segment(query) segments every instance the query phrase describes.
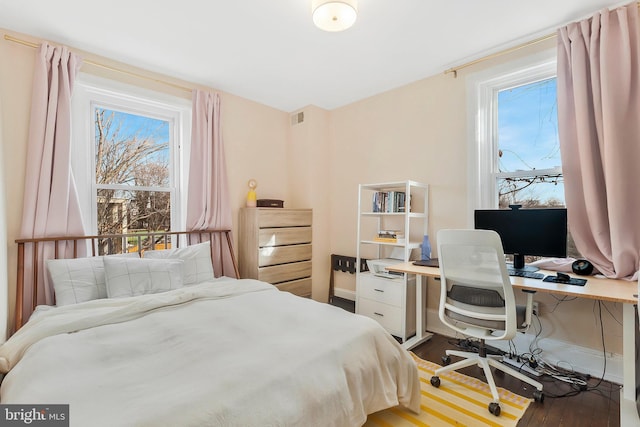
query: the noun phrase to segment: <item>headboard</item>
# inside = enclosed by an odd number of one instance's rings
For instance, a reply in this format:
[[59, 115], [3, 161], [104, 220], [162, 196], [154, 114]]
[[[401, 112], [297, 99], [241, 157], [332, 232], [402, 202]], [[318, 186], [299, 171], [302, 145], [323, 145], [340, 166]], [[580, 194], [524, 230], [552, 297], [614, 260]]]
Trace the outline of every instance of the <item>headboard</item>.
[[[44, 272], [38, 267], [41, 250], [45, 245], [53, 250], [53, 259], [64, 258], [76, 258], [83, 255], [87, 247], [87, 256], [105, 255], [126, 252], [137, 252], [141, 254], [146, 249], [165, 249], [185, 246], [206, 241], [210, 241], [212, 260], [214, 259], [214, 247], [217, 241], [219, 249], [218, 253], [222, 253], [225, 245], [229, 250], [234, 271], [235, 277], [240, 277], [229, 230], [223, 229], [211, 229], [194, 231], [161, 231], [119, 234], [84, 236], [69, 236], [16, 239], [18, 247], [15, 310], [14, 316], [15, 322], [13, 331], [17, 331], [27, 320], [37, 305], [39, 280], [44, 277]], [[24, 311], [25, 297], [27, 286], [31, 291], [31, 310], [27, 315]], [[25, 280], [25, 263], [30, 260], [31, 273], [28, 280]], [[222, 267], [221, 275], [225, 275], [224, 263], [221, 263]], [[68, 256], [70, 248], [73, 256]], [[61, 252], [67, 252], [66, 257]]]

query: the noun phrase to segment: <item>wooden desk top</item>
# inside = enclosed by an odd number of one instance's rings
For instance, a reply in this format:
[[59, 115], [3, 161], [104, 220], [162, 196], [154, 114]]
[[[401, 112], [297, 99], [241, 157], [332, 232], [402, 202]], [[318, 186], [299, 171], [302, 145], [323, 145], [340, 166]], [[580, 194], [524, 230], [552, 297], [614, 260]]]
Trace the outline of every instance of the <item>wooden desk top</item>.
[[[545, 292], [568, 296], [594, 299], [598, 300], [634, 304], [638, 304], [638, 282], [625, 280], [600, 278], [593, 276], [582, 276], [570, 275], [573, 277], [578, 277], [587, 279], [587, 283], [583, 286], [579, 286], [555, 283], [549, 282], [545, 282], [540, 279], [534, 279], [519, 277], [511, 277], [514, 288]], [[390, 271], [433, 277], [440, 277], [440, 272], [438, 267], [428, 267], [416, 266], [411, 262], [394, 265], [385, 268]], [[539, 270], [546, 276], [551, 275], [555, 276], [556, 272], [543, 270]]]

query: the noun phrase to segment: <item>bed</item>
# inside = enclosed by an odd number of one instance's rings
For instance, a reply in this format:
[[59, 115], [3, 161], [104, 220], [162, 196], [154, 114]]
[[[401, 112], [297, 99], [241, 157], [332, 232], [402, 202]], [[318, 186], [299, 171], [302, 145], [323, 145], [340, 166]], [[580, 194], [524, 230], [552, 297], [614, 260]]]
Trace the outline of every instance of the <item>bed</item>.
[[[152, 236], [155, 251], [147, 250], [140, 259], [141, 244], [133, 254], [104, 256], [90, 252], [91, 257], [47, 262], [58, 300], [55, 307], [38, 305], [26, 323], [17, 319], [22, 308], [16, 310], [17, 332], [0, 347], [0, 371], [6, 374], [0, 388], [0, 404], [69, 404], [71, 425], [289, 426], [362, 426], [368, 414], [397, 405], [419, 412], [420, 388], [416, 365], [410, 355], [374, 320], [325, 304], [277, 290], [275, 286], [252, 279], [236, 279], [212, 272], [203, 260], [212, 258], [214, 240], [231, 248], [228, 230], [208, 230], [216, 235], [208, 241], [180, 247], [181, 232], [170, 236], [172, 243], [158, 249]], [[96, 297], [96, 289], [78, 287], [69, 293], [67, 278], [82, 275], [73, 263], [93, 263], [94, 274], [97, 261], [101, 261], [107, 297]]]

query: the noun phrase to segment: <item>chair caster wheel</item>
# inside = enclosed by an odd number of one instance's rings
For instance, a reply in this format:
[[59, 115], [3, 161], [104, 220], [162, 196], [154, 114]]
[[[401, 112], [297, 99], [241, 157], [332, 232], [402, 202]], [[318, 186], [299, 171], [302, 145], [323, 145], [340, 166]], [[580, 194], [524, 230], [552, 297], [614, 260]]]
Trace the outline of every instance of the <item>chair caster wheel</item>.
[[451, 363], [451, 359], [449, 355], [446, 355], [441, 358], [444, 367], [450, 364]]
[[430, 380], [431, 385], [437, 388], [440, 386], [441, 382], [440, 383], [440, 378], [437, 376], [432, 376]]
[[544, 394], [541, 392], [543, 391], [535, 390], [534, 389], [533, 396], [535, 402], [543, 403], [544, 401]]
[[501, 410], [499, 403], [495, 402], [491, 402], [488, 407], [489, 412], [494, 415], [499, 417]]

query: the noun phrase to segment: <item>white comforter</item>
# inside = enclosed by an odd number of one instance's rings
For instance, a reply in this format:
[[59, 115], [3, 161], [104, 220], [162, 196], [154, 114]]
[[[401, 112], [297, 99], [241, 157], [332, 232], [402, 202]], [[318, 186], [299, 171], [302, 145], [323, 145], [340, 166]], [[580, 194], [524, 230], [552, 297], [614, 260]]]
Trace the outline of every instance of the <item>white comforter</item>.
[[158, 294], [127, 298], [98, 300], [47, 310], [35, 316], [0, 348], [0, 371], [7, 373], [0, 390], [0, 403], [69, 404], [71, 426], [115, 426], [134, 425], [157, 426], [357, 426], [364, 423], [367, 414], [399, 404], [419, 411], [420, 387], [415, 364], [407, 352], [374, 321], [337, 308], [281, 292], [271, 285], [253, 280], [219, 279], [215, 281]]

